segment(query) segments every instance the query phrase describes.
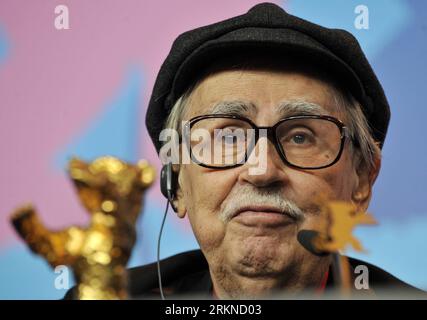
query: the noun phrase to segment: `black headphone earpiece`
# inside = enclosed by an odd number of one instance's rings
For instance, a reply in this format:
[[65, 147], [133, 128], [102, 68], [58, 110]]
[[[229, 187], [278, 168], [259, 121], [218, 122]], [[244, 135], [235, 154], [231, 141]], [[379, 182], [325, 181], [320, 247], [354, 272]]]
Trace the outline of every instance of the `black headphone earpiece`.
[[177, 211], [173, 203], [173, 199], [174, 200], [176, 196], [177, 178], [177, 174], [173, 171], [172, 167], [172, 163], [167, 163], [169, 164], [164, 165], [161, 170], [160, 185], [162, 194], [167, 198], [175, 212]]

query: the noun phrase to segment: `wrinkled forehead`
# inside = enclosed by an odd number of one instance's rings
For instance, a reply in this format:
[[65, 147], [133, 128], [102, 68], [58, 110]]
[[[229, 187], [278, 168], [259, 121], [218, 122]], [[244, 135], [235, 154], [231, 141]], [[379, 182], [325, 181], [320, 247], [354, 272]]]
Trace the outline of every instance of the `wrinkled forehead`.
[[[343, 92], [335, 77], [319, 66], [294, 56], [289, 56], [266, 54], [247, 54], [249, 55], [223, 57], [205, 69], [193, 83], [191, 87], [191, 94], [188, 100], [188, 108], [185, 114], [186, 119], [203, 114], [235, 113], [244, 116], [254, 116], [261, 110], [265, 112], [266, 107], [262, 102], [263, 95], [271, 96], [272, 92], [270, 87], [263, 83], [266, 75], [278, 89], [273, 93], [280, 97], [268, 110], [278, 117], [283, 117], [298, 114], [324, 114], [342, 117], [337, 106], [337, 94]], [[259, 84], [260, 90], [251, 90], [245, 87], [245, 81], [240, 81], [243, 77], [250, 78], [255, 85]], [[281, 86], [289, 88], [290, 94], [281, 93]], [[265, 88], [269, 92], [264, 92], [261, 88]]]

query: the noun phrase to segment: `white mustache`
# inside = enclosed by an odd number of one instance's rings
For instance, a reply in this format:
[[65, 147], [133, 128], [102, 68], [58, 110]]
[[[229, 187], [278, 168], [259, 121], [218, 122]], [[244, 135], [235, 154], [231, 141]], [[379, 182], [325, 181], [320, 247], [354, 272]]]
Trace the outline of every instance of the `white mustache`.
[[304, 212], [292, 201], [284, 198], [277, 188], [274, 189], [270, 188], [261, 189], [246, 184], [238, 187], [234, 187], [222, 205], [222, 209], [219, 215], [220, 220], [225, 223], [229, 221], [242, 209], [249, 206], [267, 206], [287, 215], [296, 220], [303, 220], [305, 216]]

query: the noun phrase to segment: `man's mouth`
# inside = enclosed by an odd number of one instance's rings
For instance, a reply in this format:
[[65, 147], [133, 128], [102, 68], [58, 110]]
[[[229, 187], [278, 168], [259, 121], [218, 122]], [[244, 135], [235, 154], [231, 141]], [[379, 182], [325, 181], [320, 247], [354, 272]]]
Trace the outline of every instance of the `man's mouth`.
[[278, 208], [269, 206], [247, 206], [239, 209], [233, 216], [232, 221], [251, 227], [274, 227], [286, 225], [296, 222], [292, 216]]

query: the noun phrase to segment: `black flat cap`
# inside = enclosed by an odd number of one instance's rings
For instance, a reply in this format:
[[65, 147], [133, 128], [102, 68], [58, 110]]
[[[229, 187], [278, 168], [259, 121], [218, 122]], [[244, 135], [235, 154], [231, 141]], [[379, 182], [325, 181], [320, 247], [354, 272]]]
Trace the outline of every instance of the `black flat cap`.
[[276, 51], [286, 53], [302, 55], [313, 61], [327, 67], [345, 86], [361, 104], [365, 115], [373, 132], [374, 137], [382, 147], [386, 134], [390, 118], [390, 109], [382, 87], [355, 37], [345, 30], [325, 28], [294, 16], [287, 13], [280, 7], [271, 3], [262, 3], [253, 7], [245, 14], [183, 33], [174, 42], [168, 56], [161, 67], [157, 77], [147, 111], [146, 120], [147, 129], [158, 152], [162, 146], [159, 136], [174, 103], [185, 92], [195, 74], [200, 73], [206, 65], [216, 60], [221, 53], [249, 48]]

